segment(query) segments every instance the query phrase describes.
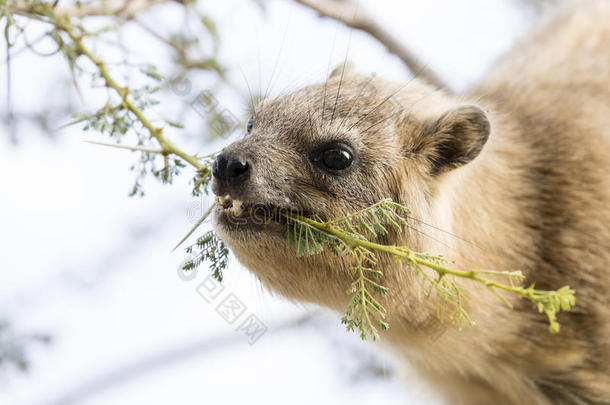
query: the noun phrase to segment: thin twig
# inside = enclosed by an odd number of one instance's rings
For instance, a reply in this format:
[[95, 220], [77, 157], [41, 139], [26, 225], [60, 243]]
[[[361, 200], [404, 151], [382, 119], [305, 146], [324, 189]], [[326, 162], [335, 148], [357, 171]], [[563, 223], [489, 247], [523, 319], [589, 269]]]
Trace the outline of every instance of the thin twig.
[[447, 83], [441, 79], [439, 75], [423, 62], [404, 45], [393, 35], [381, 25], [368, 16], [364, 11], [358, 9], [358, 4], [352, 0], [294, 0], [294, 1], [315, 11], [322, 16], [331, 18], [348, 26], [366, 32], [386, 47], [388, 51], [399, 57], [412, 72], [416, 76], [441, 89], [449, 91], [451, 90]]
[[84, 142], [92, 144], [110, 147], [114, 148], [123, 149], [134, 151], [138, 151], [159, 154], [164, 154], [164, 151], [161, 149], [148, 148], [140, 146], [134, 146], [117, 144], [113, 144], [95, 141], [86, 140], [82, 142]]
[[194, 232], [209, 216], [212, 212], [216, 204], [215, 201], [189, 231], [172, 250], [171, 252], [173, 252], [189, 238]]

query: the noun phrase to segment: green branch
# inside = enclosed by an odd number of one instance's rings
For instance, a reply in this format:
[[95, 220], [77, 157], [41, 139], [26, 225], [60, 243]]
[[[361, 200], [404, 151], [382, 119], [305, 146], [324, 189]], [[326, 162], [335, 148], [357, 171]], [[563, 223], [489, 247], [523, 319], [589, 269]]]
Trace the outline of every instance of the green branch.
[[[367, 306], [376, 302], [365, 302], [363, 290], [366, 282], [379, 290], [380, 285], [365, 278], [360, 255], [362, 251], [368, 252], [370, 264], [375, 262], [374, 252], [382, 252], [390, 255], [397, 260], [406, 260], [421, 279], [440, 294], [445, 304], [450, 301], [457, 307], [452, 320], [462, 321], [473, 324], [463, 306], [464, 292], [454, 281], [455, 277], [481, 283], [497, 295], [512, 308], [508, 300], [498, 294], [498, 289], [527, 299], [536, 305], [539, 312], [543, 312], [548, 317], [550, 333], [559, 333], [560, 326], [557, 320], [557, 312], [568, 311], [575, 305], [574, 291], [567, 285], [555, 291], [550, 291], [535, 289], [533, 284], [527, 287], [515, 284], [524, 281], [523, 273], [517, 271], [473, 270], [460, 270], [444, 265], [441, 258], [413, 251], [406, 247], [380, 244], [367, 239], [387, 232], [386, 227], [391, 226], [396, 230], [399, 223], [406, 225], [407, 208], [386, 199], [368, 208], [339, 219], [325, 222], [290, 213], [284, 215], [293, 229], [305, 228], [321, 241], [336, 251], [346, 248], [352, 251], [356, 260], [359, 287], [350, 291], [358, 294], [360, 310], [367, 314]], [[378, 333], [374, 329], [374, 323], [367, 319], [365, 323], [350, 316], [354, 313], [348, 307], [348, 313], [343, 322], [348, 324], [348, 330], [357, 326], [362, 335], [376, 337]], [[422, 266], [437, 273], [433, 279], [423, 271]], [[489, 276], [504, 277], [508, 279], [508, 283], [503, 283]], [[385, 295], [384, 287], [380, 292]], [[386, 310], [381, 307], [383, 314]]]
[[82, 37], [76, 34], [71, 26], [63, 22], [59, 22], [58, 26], [71, 38], [80, 54], [86, 56], [96, 67], [100, 75], [105, 81], [107, 87], [113, 89], [121, 97], [124, 107], [135, 115], [137, 119], [148, 131], [151, 136], [157, 140], [162, 150], [164, 155], [174, 154], [190, 164], [203, 174], [207, 174], [210, 168], [201, 164], [197, 158], [184, 152], [163, 136], [162, 129], [154, 126], [134, 104], [129, 98], [129, 89], [126, 87], [121, 87], [110, 75], [104, 63], [88, 50], [83, 44]]
[[72, 41], [76, 54], [85, 57], [94, 64], [98, 73], [104, 80], [106, 87], [115, 91], [121, 100], [120, 106], [127, 110], [135, 116], [137, 121], [147, 130], [151, 137], [156, 140], [161, 148], [161, 154], [165, 156], [173, 155], [177, 156], [195, 168], [200, 176], [204, 177], [210, 175], [210, 169], [208, 165], [203, 165], [197, 157], [184, 152], [175, 145], [163, 135], [163, 129], [155, 126], [151, 122], [129, 97], [130, 92], [130, 88], [120, 86], [116, 80], [112, 77], [107, 68], [105, 63], [88, 49], [82, 39], [90, 35], [82, 29], [77, 31], [68, 16], [57, 15], [51, 5], [40, 1], [32, 1], [25, 4], [29, 7], [22, 10], [25, 14], [26, 12], [30, 18], [35, 17], [49, 23], [53, 24], [57, 30], [65, 32]]

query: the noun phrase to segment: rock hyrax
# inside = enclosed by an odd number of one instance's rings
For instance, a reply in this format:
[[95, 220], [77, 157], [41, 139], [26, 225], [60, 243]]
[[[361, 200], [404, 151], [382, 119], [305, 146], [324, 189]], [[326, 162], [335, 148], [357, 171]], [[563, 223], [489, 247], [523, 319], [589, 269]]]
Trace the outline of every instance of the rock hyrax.
[[513, 311], [483, 286], [464, 284], [472, 293], [469, 311], [477, 326], [460, 330], [445, 323], [441, 334], [435, 321], [434, 300], [423, 297], [418, 283], [406, 265], [381, 257], [382, 282], [390, 291], [385, 300], [390, 326], [381, 339], [450, 399], [451, 404], [610, 404], [610, 0], [591, 0], [572, 5], [551, 19], [517, 45], [477, 86], [461, 96], [452, 96], [417, 79], [402, 84], [340, 68], [325, 82], [258, 104], [245, 136], [225, 149], [215, 164], [213, 192], [228, 199], [215, 211], [215, 228], [242, 264], [254, 273], [268, 289], [294, 300], [317, 303], [343, 313], [349, 297], [345, 290], [352, 280], [349, 260], [329, 253], [299, 258], [286, 242], [280, 222], [258, 225], [253, 213], [256, 208], [275, 207], [334, 218], [358, 210], [388, 197], [408, 207], [419, 221], [389, 242], [451, 258], [459, 268], [520, 269], [540, 289], [555, 289], [568, 284], [577, 291], [577, 307], [560, 315], [561, 333], [550, 335], [546, 318], [536, 312], [531, 303], [508, 296], [514, 305]]

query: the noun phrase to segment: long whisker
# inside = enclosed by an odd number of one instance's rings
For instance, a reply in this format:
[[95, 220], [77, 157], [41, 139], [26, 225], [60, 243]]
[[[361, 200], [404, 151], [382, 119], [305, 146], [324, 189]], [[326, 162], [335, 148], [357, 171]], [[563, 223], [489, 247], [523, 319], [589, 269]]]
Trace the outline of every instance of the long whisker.
[[275, 75], [276, 70], [279, 64], [280, 57], [284, 47], [287, 35], [288, 29], [290, 24], [288, 22], [284, 31], [282, 41], [280, 47], [272, 73], [270, 77], [269, 82], [265, 91], [265, 95], [264, 98], [267, 98], [268, 95]]
[[287, 81], [285, 85], [278, 91], [274, 95], [274, 97], [280, 97], [278, 96], [288, 95], [292, 94], [295, 90], [299, 90], [311, 84], [311, 79], [310, 75], [301, 75], [298, 79]]
[[238, 65], [240, 72], [246, 84], [248, 90], [250, 101], [250, 109], [253, 109], [254, 107], [254, 98], [247, 78], [243, 70], [240, 65]]
[[331, 117], [330, 123], [331, 125], [334, 120], [334, 118], [338, 102], [338, 100], [343, 81], [345, 70], [347, 63], [349, 52], [351, 41], [353, 29], [350, 29], [348, 43], [345, 57], [344, 62], [342, 68], [340, 79], [337, 91], [334, 105], [333, 110]]
[[259, 46], [260, 42], [258, 27], [255, 31], [256, 33], [257, 48], [258, 50], [257, 54], [258, 76], [258, 92], [259, 98], [266, 98], [263, 97], [262, 88], [262, 74], [261, 53], [261, 47]]
[[359, 91], [359, 92], [355, 98], [353, 103], [350, 109], [341, 122], [339, 127], [342, 127], [345, 122], [345, 121], [351, 114], [357, 102], [365, 89], [375, 77], [375, 74], [372, 74], [368, 80], [366, 80], [364, 84], [363, 83]]
[[[347, 129], [349, 130], [366, 118], [370, 114], [374, 112], [377, 109], [383, 104], [393, 97], [400, 91], [410, 84], [418, 76], [414, 72], [414, 77], [405, 83], [392, 94], [385, 99], [378, 105], [375, 108], [368, 112], [349, 128]], [[350, 111], [343, 120], [341, 126], [347, 117], [351, 112], [361, 94], [368, 83], [373, 80], [375, 76], [373, 75], [362, 88], [359, 92]], [[375, 123], [362, 132], [368, 131], [373, 127], [387, 120], [404, 111], [404, 108], [399, 111]], [[414, 105], [421, 101], [432, 94], [436, 93], [440, 89], [436, 89], [432, 92], [422, 97], [417, 101], [412, 105]], [[421, 69], [422, 70], [428, 66], [424, 65]]]
[[406, 225], [408, 229], [410, 229], [422, 235], [423, 236], [428, 238], [448, 248], [452, 248], [449, 245], [441, 241], [422, 231], [410, 225]]
[[[372, 113], [374, 112], [384, 104], [409, 85], [417, 78], [417, 74], [413, 71], [414, 77], [409, 80], [402, 85], [395, 91], [383, 100], [375, 107], [369, 111], [363, 116], [355, 123], [347, 129], [350, 130], [361, 122]], [[426, 63], [420, 70], [422, 70], [427, 67]]]
[[479, 249], [483, 250], [484, 249], [473, 242], [463, 238], [459, 236], [435, 226], [417, 218], [409, 215], [405, 215], [407, 218], [415, 221], [432, 228], [448, 235], [459, 240], [469, 244]]
[[313, 140], [313, 133], [314, 133], [313, 129], [313, 125], [312, 120], [310, 107], [308, 105], [308, 118], [310, 130], [310, 135]]
[[330, 196], [331, 197], [336, 197], [336, 194], [331, 190], [325, 186], [317, 184], [315, 184], [304, 179], [296, 177], [291, 177], [290, 179], [293, 183], [294, 184], [300, 186], [326, 194]]
[[375, 107], [370, 110], [355, 123], [351, 125], [348, 129], [348, 131], [368, 117], [369, 115], [373, 113], [387, 102], [397, 94], [409, 84], [410, 84], [410, 80], [402, 85], [395, 91], [383, 100]]
[[362, 133], [366, 133], [368, 131], [372, 128], [396, 116], [403, 113], [404, 111], [405, 110], [401, 108], [400, 110], [384, 118], [373, 124], [364, 130], [363, 129]]
[[[404, 112], [404, 108], [401, 108], [400, 110], [373, 124], [361, 132], [365, 133], [372, 128]], [[411, 108], [421, 101], [432, 94], [433, 94], [440, 90], [434, 90], [433, 92], [423, 96], [423, 97], [419, 98], [416, 102], [410, 105]]]
[[326, 79], [324, 83], [323, 99], [322, 112], [322, 122], [324, 121], [326, 102], [327, 85], [328, 83], [330, 72], [330, 67], [332, 59], [332, 55], [334, 51], [335, 46], [338, 32], [338, 28], [335, 32], [335, 34], [331, 48], [331, 51], [327, 67]]

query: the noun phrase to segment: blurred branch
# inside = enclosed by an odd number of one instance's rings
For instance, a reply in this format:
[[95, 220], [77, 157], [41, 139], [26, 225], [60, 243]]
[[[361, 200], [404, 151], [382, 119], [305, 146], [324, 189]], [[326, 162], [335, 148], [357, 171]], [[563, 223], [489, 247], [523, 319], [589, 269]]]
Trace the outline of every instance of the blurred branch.
[[350, 27], [366, 32], [386, 47], [388, 51], [399, 57], [412, 72], [416, 76], [441, 89], [450, 90], [449, 86], [427, 65], [424, 63], [387, 30], [371, 18], [359, 8], [359, 4], [353, 0], [293, 0], [298, 3], [315, 11], [322, 16], [331, 18]]
[[[128, 363], [100, 375], [88, 381], [80, 382], [78, 386], [48, 402], [48, 405], [66, 405], [80, 403], [84, 400], [92, 397], [99, 393], [113, 388], [118, 385], [124, 384], [147, 373], [185, 361], [189, 361], [197, 356], [234, 346], [240, 343], [246, 343], [247, 339], [244, 335], [234, 331], [230, 333], [225, 333], [197, 339], [189, 343], [180, 345], [169, 350], [153, 354]], [[321, 322], [318, 312], [312, 312], [298, 317], [280, 321], [273, 325], [270, 325], [268, 331], [272, 333], [279, 333]]]
[[[165, 184], [171, 184], [173, 178], [187, 163], [196, 169], [192, 182], [194, 195], [198, 195], [211, 179], [211, 158], [204, 162], [197, 156], [186, 153], [173, 144], [165, 135], [164, 126], [157, 126], [143, 111], [158, 102], [150, 96], [161, 87], [147, 85], [134, 89], [120, 83], [107, 63], [90, 50], [87, 41], [99, 35], [88, 31], [82, 26], [83, 18], [57, 12], [68, 13], [67, 9], [56, 8], [57, 0], [53, 3], [37, 0], [20, 0], [19, 3], [25, 7], [17, 11], [24, 17], [51, 24], [55, 27], [48, 35], [57, 43], [58, 51], [63, 53], [69, 64], [72, 73], [79, 68], [75, 62], [80, 58], [88, 59], [95, 69], [91, 73], [93, 80], [103, 80], [103, 86], [110, 90], [109, 94], [113, 99], [119, 98], [118, 103], [110, 98], [105, 106], [95, 113], [82, 116], [73, 123], [85, 122], [84, 130], [91, 128], [116, 138], [124, 135], [131, 130], [138, 136], [138, 145], [131, 148], [141, 152], [139, 161], [130, 169], [139, 173], [134, 186], [129, 195], [143, 195], [140, 181], [149, 173]], [[169, 2], [169, 0], [153, 0], [147, 1], [136, 0], [130, 1], [106, 3], [103, 13], [114, 12], [115, 16], [134, 19], [136, 13], [156, 5]], [[6, 32], [14, 25], [20, 30], [18, 23], [13, 19], [10, 9], [16, 7], [14, 1], [10, 3], [0, 0], [0, 16], [7, 17]], [[156, 66], [148, 64], [140, 66], [140, 72], [156, 82], [162, 81], [162, 77], [158, 72]], [[102, 11], [91, 6], [85, 15], [101, 15]], [[163, 165], [160, 169], [155, 163], [155, 155], [163, 157]], [[152, 140], [161, 148], [149, 148], [148, 142]], [[176, 3], [187, 5], [191, 0], [175, 0]], [[164, 120], [169, 126], [180, 126], [180, 124]], [[207, 20], [207, 29], [213, 31], [212, 22]], [[169, 159], [173, 154], [176, 158]]]
[[30, 363], [29, 360], [28, 352], [32, 343], [37, 343], [48, 344], [51, 340], [49, 336], [42, 334], [15, 334], [11, 329], [7, 321], [0, 319], [0, 370], [7, 366], [11, 365], [22, 371], [27, 371]]
[[162, 154], [166, 156], [172, 154], [178, 156], [193, 166], [203, 174], [207, 173], [210, 169], [201, 164], [195, 156], [188, 155], [179, 149], [163, 136], [163, 130], [154, 126], [138, 107], [129, 99], [129, 88], [121, 87], [110, 74], [106, 67], [106, 64], [86, 48], [83, 41], [83, 35], [77, 34], [73, 27], [64, 18], [53, 16], [49, 16], [56, 26], [67, 34], [73, 42], [75, 48], [79, 55], [83, 56], [90, 60], [96, 67], [100, 76], [105, 82], [106, 87], [115, 91], [122, 100], [122, 106], [133, 114], [142, 125], [159, 144], [162, 150]]
[[[124, 19], [131, 19], [137, 14], [152, 7], [173, 1], [181, 3], [185, 0], [108, 0], [88, 3], [79, 3], [56, 7], [54, 8], [56, 16], [69, 17], [76, 17], [112, 15]], [[9, 9], [12, 13], [29, 16], [32, 14], [31, 6], [22, 0], [9, 2]]]
[[218, 63], [214, 57], [210, 57], [197, 60], [190, 57], [185, 46], [178, 44], [173, 41], [162, 36], [158, 32], [142, 22], [141, 20], [134, 18], [135, 23], [150, 35], [157, 39], [172, 49], [177, 54], [177, 62], [186, 69], [198, 69], [207, 71], [212, 70], [216, 72], [221, 79], [225, 80], [225, 73], [223, 68]]

